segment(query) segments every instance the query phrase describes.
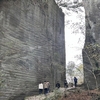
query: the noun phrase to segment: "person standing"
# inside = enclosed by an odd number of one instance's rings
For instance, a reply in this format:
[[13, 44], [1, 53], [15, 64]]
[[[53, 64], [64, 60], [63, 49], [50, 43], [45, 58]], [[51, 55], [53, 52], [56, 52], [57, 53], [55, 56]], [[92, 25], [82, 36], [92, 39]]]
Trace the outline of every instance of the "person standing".
[[45, 80], [43, 84], [44, 90], [44, 94], [46, 95], [48, 91], [48, 85], [46, 81]]
[[78, 78], [74, 77], [74, 84], [76, 88], [77, 86], [77, 79]]
[[67, 80], [65, 80], [64, 83], [64, 87], [67, 88], [68, 86]]
[[43, 83], [41, 81], [39, 84], [39, 94], [42, 94], [43, 92]]
[[59, 90], [60, 87], [60, 85], [59, 81], [57, 81], [56, 86]]
[[46, 84], [47, 84], [47, 93], [51, 92], [50, 91], [50, 82], [48, 80]]

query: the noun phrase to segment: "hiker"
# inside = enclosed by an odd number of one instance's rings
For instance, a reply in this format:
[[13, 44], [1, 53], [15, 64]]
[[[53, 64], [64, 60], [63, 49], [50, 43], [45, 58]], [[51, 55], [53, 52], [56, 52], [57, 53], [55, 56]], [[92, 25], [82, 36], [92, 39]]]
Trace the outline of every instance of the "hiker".
[[56, 86], [59, 90], [60, 87], [60, 85], [59, 81], [57, 81]]
[[77, 79], [78, 78], [74, 77], [74, 84], [76, 88], [77, 86]]
[[51, 92], [50, 91], [50, 82], [48, 81], [46, 82], [47, 86], [47, 93]]
[[67, 88], [68, 86], [67, 80], [65, 80], [64, 83], [64, 87]]
[[44, 91], [45, 96], [48, 92], [48, 85], [46, 81], [45, 80], [43, 84], [44, 90]]
[[43, 83], [41, 81], [39, 84], [39, 94], [42, 94], [43, 92]]

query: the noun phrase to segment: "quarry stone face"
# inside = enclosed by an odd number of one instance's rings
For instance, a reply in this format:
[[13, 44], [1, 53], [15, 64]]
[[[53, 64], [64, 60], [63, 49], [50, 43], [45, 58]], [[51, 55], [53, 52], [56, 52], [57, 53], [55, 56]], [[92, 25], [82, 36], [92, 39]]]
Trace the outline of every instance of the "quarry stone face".
[[86, 36], [85, 45], [83, 51], [83, 57], [84, 69], [85, 83], [88, 87], [89, 86], [90, 89], [92, 89], [100, 87], [100, 0], [84, 0], [84, 4], [86, 16]]
[[50, 81], [51, 87], [51, 91], [55, 86], [56, 81], [60, 81], [61, 85], [63, 85], [63, 82], [65, 78], [65, 50], [64, 29], [64, 15], [61, 10], [56, 4], [53, 0], [5, 0], [1, 0], [0, 3], [0, 100], [23, 100], [19, 98], [21, 97], [19, 96], [24, 97], [24, 95], [29, 95], [31, 91], [33, 95], [35, 93], [38, 91], [38, 83], [41, 81]]

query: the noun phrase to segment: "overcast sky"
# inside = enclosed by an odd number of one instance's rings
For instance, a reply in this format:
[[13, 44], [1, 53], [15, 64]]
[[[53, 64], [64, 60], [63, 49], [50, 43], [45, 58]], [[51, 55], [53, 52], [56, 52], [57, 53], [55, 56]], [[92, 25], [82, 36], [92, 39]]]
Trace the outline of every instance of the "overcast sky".
[[[85, 18], [84, 20], [85, 14], [84, 14], [84, 10], [82, 7], [82, 10], [83, 12], [80, 11], [76, 12], [74, 10], [74, 12], [70, 10], [71, 11], [69, 11], [65, 9], [64, 8], [65, 16], [65, 25], [66, 23], [65, 28], [65, 34], [66, 48], [66, 63], [68, 63], [70, 61], [74, 61], [76, 65], [77, 64], [82, 63], [81, 60], [76, 60], [78, 59], [74, 57], [77, 55], [82, 55], [82, 49], [84, 45], [85, 36], [85, 32], [84, 35], [82, 32], [86, 30], [84, 29], [80, 30], [79, 28], [77, 31], [77, 28], [76, 29], [75, 31], [75, 27], [81, 27], [82, 25], [85, 26], [82, 24], [85, 24]], [[75, 23], [76, 26], [74, 26], [74, 28], [72, 23]], [[81, 20], [80, 18], [81, 16]]]

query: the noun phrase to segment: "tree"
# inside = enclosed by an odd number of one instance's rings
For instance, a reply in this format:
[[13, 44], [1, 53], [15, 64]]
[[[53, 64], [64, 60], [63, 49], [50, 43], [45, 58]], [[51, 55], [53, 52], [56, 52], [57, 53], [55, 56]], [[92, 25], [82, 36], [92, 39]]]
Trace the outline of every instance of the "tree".
[[66, 73], [67, 71], [67, 74], [70, 78], [71, 82], [73, 82], [73, 78], [74, 74], [75, 63], [72, 61], [70, 61], [67, 66]]
[[78, 83], [82, 84], [83, 82], [83, 76], [84, 78], [83, 69], [83, 64], [80, 64], [76, 66], [75, 69], [75, 75], [78, 79]]
[[85, 64], [84, 68], [85, 72], [87, 71], [91, 73], [91, 75], [93, 75], [95, 83], [95, 88], [98, 89], [99, 89], [99, 83], [98, 78], [99, 80], [100, 70], [99, 64], [100, 58], [99, 60], [100, 56], [99, 53], [100, 55], [100, 45], [97, 43], [93, 44], [95, 43], [90, 44], [92, 43], [87, 43], [84, 48], [83, 50], [84, 56], [82, 57], [84, 57], [83, 61], [84, 60], [86, 65], [86, 62], [87, 64], [86, 59], [88, 60], [88, 65], [91, 65], [88, 67], [87, 68]]
[[[84, 68], [83, 66], [84, 72], [84, 73], [88, 73], [87, 72], [91, 74], [93, 76], [96, 89], [100, 88], [99, 87], [98, 78], [100, 74], [100, 69], [99, 64], [100, 58], [99, 60], [100, 56], [99, 53], [100, 55], [100, 45], [98, 43], [94, 43], [90, 44], [92, 43], [87, 43], [84, 48], [83, 51], [84, 55], [83, 56], [84, 59], [83, 60], [81, 55], [74, 56], [78, 59], [76, 60], [82, 60], [80, 61], [84, 60], [85, 64], [84, 62]], [[85, 83], [89, 89], [89, 84], [87, 79], [85, 77], [84, 75], [84, 77]]]

